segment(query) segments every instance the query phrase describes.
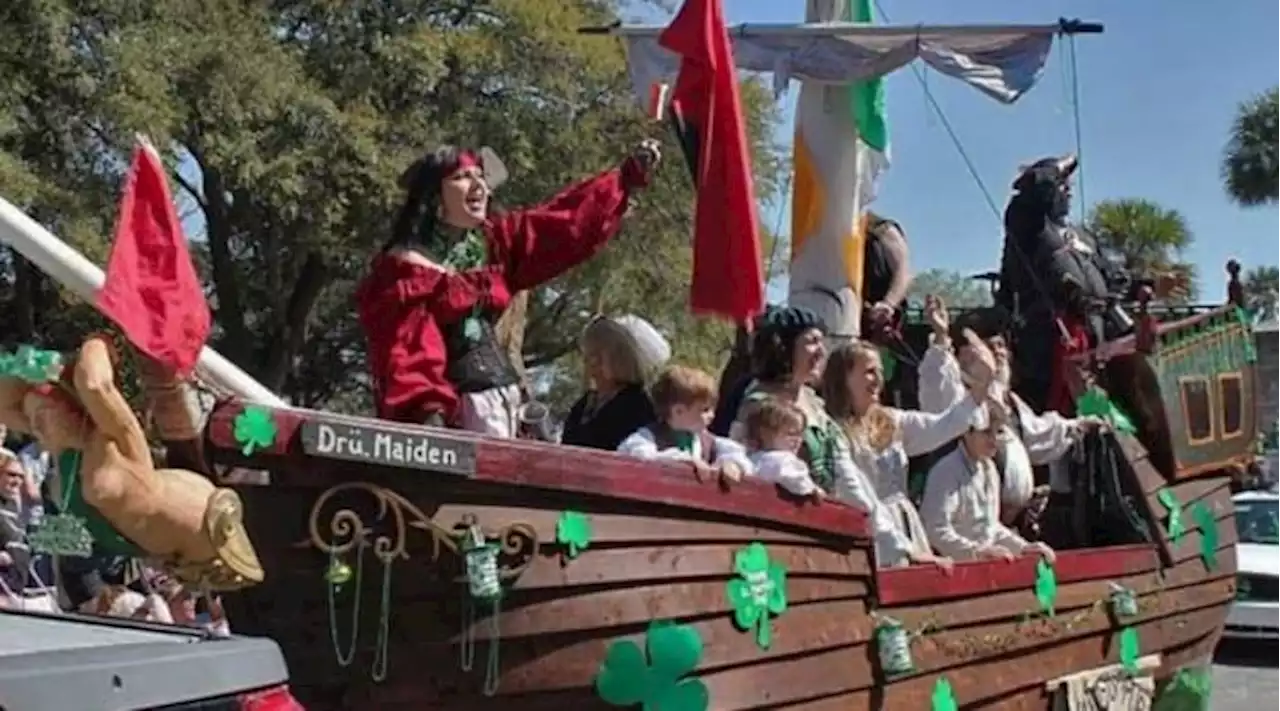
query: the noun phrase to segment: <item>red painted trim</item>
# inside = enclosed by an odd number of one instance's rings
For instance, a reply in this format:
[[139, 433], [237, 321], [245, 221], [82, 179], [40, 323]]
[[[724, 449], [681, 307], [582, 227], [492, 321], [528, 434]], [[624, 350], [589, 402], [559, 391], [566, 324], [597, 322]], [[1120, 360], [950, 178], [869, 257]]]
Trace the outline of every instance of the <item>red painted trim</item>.
[[[1025, 555], [1014, 561], [976, 561], [957, 563], [949, 575], [934, 565], [916, 565], [904, 568], [882, 569], [876, 571], [876, 588], [879, 604], [888, 606], [940, 601], [1031, 588], [1035, 585], [1037, 556]], [[1159, 562], [1155, 547], [1150, 544], [1132, 545], [1058, 552], [1054, 568], [1058, 583], [1114, 578], [1158, 570]]]
[[[716, 481], [696, 482], [690, 467], [673, 463], [657, 465], [614, 453], [537, 442], [489, 439], [450, 429], [449, 437], [474, 439], [477, 446], [475, 480], [509, 485], [605, 495], [616, 498], [734, 515], [804, 529], [818, 535], [869, 539], [867, 515], [861, 510], [835, 501], [816, 505], [783, 496], [775, 486], [752, 481], [742, 482], [725, 493]], [[278, 431], [274, 445], [245, 458], [234, 438], [234, 420], [243, 410], [241, 403], [229, 402], [215, 407], [206, 429], [208, 455], [217, 463], [268, 469], [291, 469], [304, 479], [309, 462], [331, 460], [304, 455], [298, 436], [299, 427], [306, 421], [429, 430], [412, 426], [301, 409], [272, 410]], [[423, 477], [431, 474], [415, 470], [399, 472], [403, 476]], [[342, 463], [349, 470], [357, 465]]]

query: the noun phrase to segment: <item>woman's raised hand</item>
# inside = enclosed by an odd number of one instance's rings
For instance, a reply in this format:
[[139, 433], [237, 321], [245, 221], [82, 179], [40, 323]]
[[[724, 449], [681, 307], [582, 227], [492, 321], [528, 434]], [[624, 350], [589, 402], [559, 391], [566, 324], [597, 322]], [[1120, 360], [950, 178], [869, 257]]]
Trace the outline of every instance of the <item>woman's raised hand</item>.
[[986, 400], [991, 386], [995, 379], [998, 368], [995, 356], [987, 344], [970, 329], [964, 329], [963, 336], [966, 345], [974, 355], [972, 361], [966, 369], [965, 376], [966, 383], [975, 401], [982, 402]]
[[945, 303], [941, 298], [930, 293], [926, 298], [924, 310], [924, 315], [934, 334], [941, 338], [947, 336], [950, 327], [949, 316]]

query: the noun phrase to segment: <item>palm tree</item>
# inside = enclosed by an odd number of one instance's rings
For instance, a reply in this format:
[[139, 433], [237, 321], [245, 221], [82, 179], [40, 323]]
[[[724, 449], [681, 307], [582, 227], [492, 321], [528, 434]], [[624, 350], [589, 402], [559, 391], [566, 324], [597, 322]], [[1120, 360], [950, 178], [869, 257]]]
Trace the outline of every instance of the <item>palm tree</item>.
[[1143, 199], [1117, 199], [1095, 203], [1087, 220], [1088, 229], [1096, 236], [1100, 243], [1123, 254], [1134, 276], [1150, 276], [1171, 272], [1184, 277], [1187, 288], [1169, 301], [1185, 303], [1196, 297], [1196, 266], [1181, 259], [1182, 252], [1192, 244], [1193, 237], [1184, 216], [1176, 210], [1164, 208], [1151, 201]]
[[1277, 292], [1280, 288], [1280, 270], [1275, 266], [1264, 266], [1251, 269], [1245, 275], [1242, 281], [1246, 307], [1253, 312], [1255, 318], [1260, 322], [1276, 320], [1277, 314]]
[[1280, 108], [1278, 104], [1278, 90], [1274, 88], [1240, 104], [1225, 151], [1221, 170], [1227, 192], [1238, 204], [1248, 207], [1277, 202], [1280, 192], [1278, 176], [1277, 135], [1280, 124]]

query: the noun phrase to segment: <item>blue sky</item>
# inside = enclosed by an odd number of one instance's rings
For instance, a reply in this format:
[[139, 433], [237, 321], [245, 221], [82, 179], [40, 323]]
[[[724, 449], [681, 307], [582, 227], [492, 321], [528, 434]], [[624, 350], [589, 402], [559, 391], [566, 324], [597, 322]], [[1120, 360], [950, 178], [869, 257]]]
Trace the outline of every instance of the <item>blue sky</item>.
[[[1280, 7], [1271, 0], [1229, 0], [1209, 12], [1207, 3], [1142, 0], [950, 0], [879, 0], [894, 24], [1053, 23], [1061, 16], [1105, 23], [1106, 33], [1076, 38], [1080, 88], [1082, 193], [1088, 202], [1109, 198], [1146, 198], [1184, 213], [1196, 239], [1185, 257], [1200, 266], [1202, 299], [1212, 301], [1225, 297], [1223, 264], [1233, 256], [1247, 267], [1280, 262], [1280, 214], [1274, 206], [1244, 210], [1227, 201], [1218, 173], [1221, 154], [1238, 101], [1277, 84], [1279, 51], [1276, 30]], [[887, 101], [893, 163], [886, 177], [875, 209], [904, 223], [912, 247], [914, 271], [938, 266], [971, 274], [997, 266], [1002, 228], [926, 100], [918, 79], [906, 68], [887, 78]], [[1039, 85], [1013, 105], [1005, 106], [952, 79], [930, 72], [926, 82], [1001, 208], [1017, 166], [1028, 160], [1076, 148], [1065, 38], [1057, 42]], [[790, 23], [803, 20], [804, 3], [797, 0], [724, 0], [728, 22]], [[797, 88], [784, 95], [787, 123], [783, 139], [789, 141]], [[779, 207], [773, 207], [765, 219], [773, 226]]]

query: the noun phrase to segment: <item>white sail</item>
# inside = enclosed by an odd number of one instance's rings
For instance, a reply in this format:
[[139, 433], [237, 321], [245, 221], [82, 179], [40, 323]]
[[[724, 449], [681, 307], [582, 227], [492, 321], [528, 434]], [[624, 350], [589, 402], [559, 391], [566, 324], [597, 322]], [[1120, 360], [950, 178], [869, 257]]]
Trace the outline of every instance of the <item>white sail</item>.
[[[1101, 27], [1066, 21], [1050, 25], [886, 26], [830, 21], [847, 15], [848, 0], [808, 0], [806, 25], [742, 25], [730, 28], [735, 60], [739, 70], [772, 73], [779, 93], [794, 79], [802, 83], [796, 115], [790, 275], [790, 303], [814, 308], [836, 337], [855, 337], [859, 331], [863, 253], [862, 220], [870, 174], [883, 164], [882, 158], [860, 149], [848, 85], [886, 75], [918, 59], [944, 75], [959, 79], [1000, 102], [1011, 103], [1033, 87], [1042, 74], [1055, 34], [1067, 32], [1099, 32]], [[657, 44], [662, 26], [621, 26], [604, 30], [626, 38], [630, 75], [638, 100], [645, 102], [653, 85], [671, 81], [679, 71], [679, 57]]]

